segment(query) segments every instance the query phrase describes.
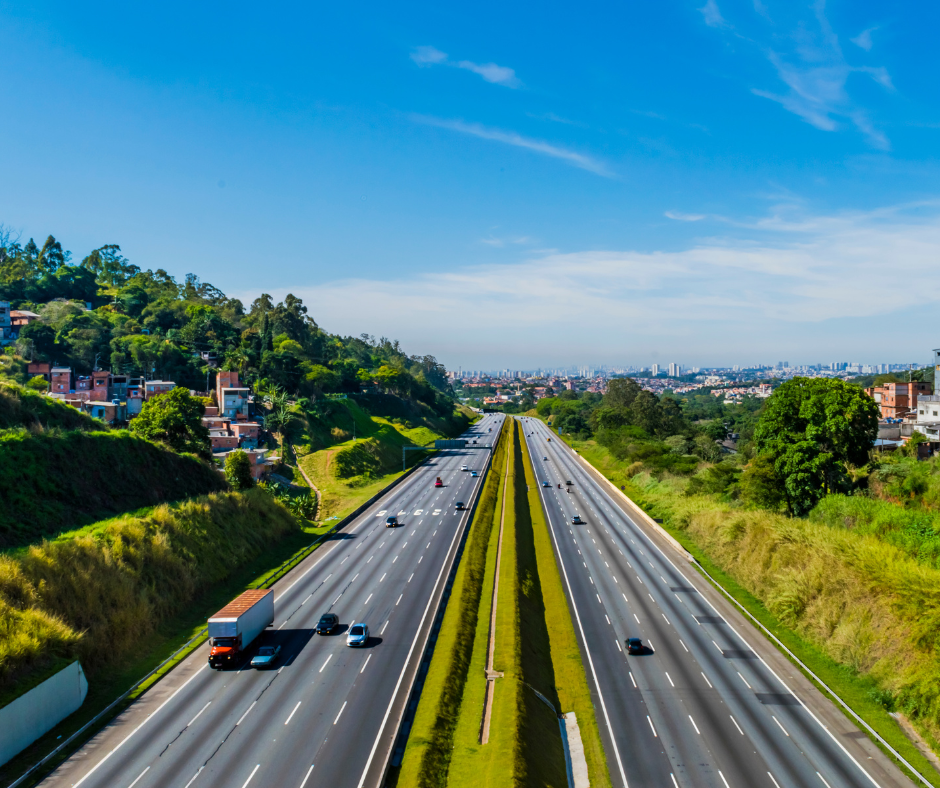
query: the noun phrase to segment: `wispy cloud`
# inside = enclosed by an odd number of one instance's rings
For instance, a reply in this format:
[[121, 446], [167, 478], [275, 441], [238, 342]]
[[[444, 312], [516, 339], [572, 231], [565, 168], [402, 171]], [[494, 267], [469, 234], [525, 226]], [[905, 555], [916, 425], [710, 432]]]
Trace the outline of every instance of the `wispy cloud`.
[[468, 123], [461, 120], [451, 120], [421, 115], [412, 115], [412, 119], [416, 122], [443, 128], [484, 139], [498, 142], [532, 151], [553, 158], [561, 160], [568, 164], [605, 177], [613, 177], [613, 175], [604, 163], [583, 154], [540, 140], [525, 137], [515, 132], [489, 127], [476, 123]]
[[552, 112], [542, 113], [543, 114], [525, 113], [530, 117], [537, 120], [543, 120], [566, 125], [570, 125], [579, 127], [586, 128], [586, 124], [560, 116]]
[[[787, 89], [783, 92], [756, 87], [751, 89], [754, 95], [774, 101], [816, 128], [830, 132], [838, 130], [845, 121], [851, 123], [868, 141], [872, 147], [884, 150], [891, 148], [889, 140], [870, 118], [869, 113], [852, 99], [847, 88], [848, 79], [854, 74], [864, 75], [888, 90], [894, 90], [889, 73], [884, 67], [853, 66], [846, 60], [837, 36], [826, 16], [823, 0], [818, 0], [813, 6], [813, 19], [801, 21], [789, 36], [792, 44], [786, 52], [772, 46], [762, 46], [764, 53]], [[715, 18], [709, 3], [700, 10], [711, 27], [731, 27], [719, 15]], [[864, 49], [871, 49], [870, 28], [862, 33], [854, 42]]]
[[865, 51], [870, 51], [873, 45], [871, 33], [878, 29], [877, 27], [872, 27], [865, 30], [856, 37], [851, 39], [852, 42]]
[[447, 54], [431, 46], [422, 46], [415, 49], [411, 54], [411, 59], [418, 65], [423, 67], [437, 65], [445, 65], [469, 71], [482, 77], [485, 81], [514, 89], [522, 86], [522, 82], [517, 78], [513, 69], [493, 63], [478, 63], [468, 60], [452, 61]]
[[692, 222], [701, 221], [707, 217], [703, 214], [690, 214], [671, 211], [666, 211], [664, 215], [668, 218], [679, 221]]
[[[750, 221], [750, 231], [737, 238], [706, 238], [679, 250], [642, 252], [617, 250], [527, 254], [517, 262], [452, 268], [442, 265], [433, 274], [319, 283], [306, 293], [292, 287], [294, 293], [312, 301], [319, 323], [335, 331], [361, 331], [362, 315], [369, 315], [371, 333], [393, 335], [455, 363], [460, 355], [509, 353], [504, 337], [511, 334], [521, 353], [580, 352], [588, 345], [597, 356], [620, 357], [632, 347], [648, 348], [654, 342], [706, 357], [740, 347], [759, 354], [799, 335], [807, 356], [824, 352], [824, 343], [833, 341], [835, 330], [819, 334], [822, 321], [844, 321], [846, 334], [858, 349], [858, 326], [910, 307], [910, 282], [918, 282], [918, 302], [927, 307], [940, 303], [940, 278], [933, 275], [940, 252], [940, 203], [838, 215], [776, 214]], [[896, 357], [924, 344], [919, 336], [912, 341], [906, 328], [885, 323], [877, 334], [875, 353], [887, 352]], [[475, 329], [469, 339], [462, 323], [451, 318], [472, 303]], [[581, 316], [583, 321], [558, 321], [558, 314]], [[354, 315], [342, 306], [354, 300], [358, 307]], [[383, 307], [391, 301], [400, 307], [391, 313]]]
[[707, 0], [704, 6], [698, 9], [702, 13], [705, 23], [709, 26], [719, 28], [728, 26], [722, 16], [715, 0]]

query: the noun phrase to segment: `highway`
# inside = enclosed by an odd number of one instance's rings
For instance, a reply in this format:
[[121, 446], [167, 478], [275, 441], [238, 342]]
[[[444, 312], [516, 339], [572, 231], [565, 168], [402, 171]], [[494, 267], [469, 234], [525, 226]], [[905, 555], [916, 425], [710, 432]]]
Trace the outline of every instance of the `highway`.
[[[468, 518], [468, 511], [455, 511], [456, 500], [471, 504], [485, 479], [460, 470], [462, 463], [481, 471], [491, 452], [471, 446], [438, 453], [341, 531], [275, 586], [275, 624], [255, 644], [281, 644], [281, 658], [271, 671], [243, 668], [218, 672], [207, 667], [207, 645], [169, 675], [42, 782], [43, 786], [98, 788], [302, 788], [315, 785], [336, 788], [363, 788], [380, 782], [449, 569]], [[485, 445], [493, 442], [503, 417], [489, 415], [463, 435]], [[347, 648], [345, 631], [354, 622], [366, 622], [372, 638], [364, 649]], [[337, 612], [342, 626], [332, 636], [317, 636], [314, 629], [321, 613]], [[400, 527], [383, 527], [387, 514], [399, 515]], [[435, 476], [442, 476], [444, 487], [434, 488]]]
[[[572, 450], [540, 422], [530, 418], [522, 422], [567, 595], [574, 611], [575, 624], [613, 784], [647, 788], [838, 788], [909, 783], [898, 773], [898, 782], [879, 782], [870, 774], [873, 760], [849, 752], [768, 664], [700, 591], [707, 584], [687, 566], [682, 572], [671, 559], [680, 560], [678, 551], [668, 556], [623, 510], [609, 490], [584, 469]], [[640, 637], [648, 648], [643, 655], [627, 656], [623, 642], [630, 637]], [[586, 522], [582, 525], [571, 524], [576, 513]]]

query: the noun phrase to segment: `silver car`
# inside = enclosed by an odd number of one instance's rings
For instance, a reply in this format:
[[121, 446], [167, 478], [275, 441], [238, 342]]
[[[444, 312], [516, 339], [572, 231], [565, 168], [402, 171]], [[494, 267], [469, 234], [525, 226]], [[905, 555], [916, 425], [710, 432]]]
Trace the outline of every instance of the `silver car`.
[[276, 661], [280, 651], [281, 647], [279, 646], [263, 646], [259, 648], [257, 654], [251, 659], [250, 666], [254, 668], [268, 668], [273, 666]]
[[363, 623], [353, 623], [350, 628], [347, 637], [347, 646], [354, 647], [364, 646], [369, 642], [369, 631], [368, 626]]

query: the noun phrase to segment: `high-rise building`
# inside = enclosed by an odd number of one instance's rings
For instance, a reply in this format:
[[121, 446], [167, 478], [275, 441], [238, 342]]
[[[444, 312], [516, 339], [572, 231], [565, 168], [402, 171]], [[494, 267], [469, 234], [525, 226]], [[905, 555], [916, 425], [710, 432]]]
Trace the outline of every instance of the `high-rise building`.
[[658, 364], [655, 363], [651, 365], [651, 376], [655, 377], [658, 376], [659, 372], [660, 372], [660, 368]]
[[681, 365], [674, 363], [670, 363], [668, 366], [668, 376], [673, 378], [682, 375]]

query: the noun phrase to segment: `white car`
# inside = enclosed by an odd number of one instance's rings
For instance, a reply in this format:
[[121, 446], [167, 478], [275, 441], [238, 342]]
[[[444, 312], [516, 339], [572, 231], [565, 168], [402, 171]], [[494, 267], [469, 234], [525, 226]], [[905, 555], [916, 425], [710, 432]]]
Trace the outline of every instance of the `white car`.
[[365, 646], [369, 640], [369, 628], [363, 623], [353, 623], [347, 635], [347, 646], [354, 647]]
[[463, 471], [467, 471], [469, 470], [469, 466], [465, 464], [463, 464], [460, 470]]

